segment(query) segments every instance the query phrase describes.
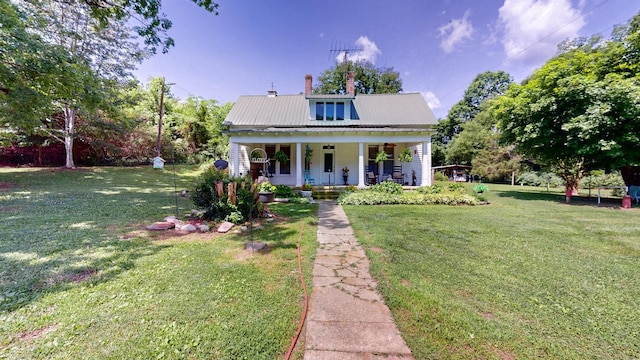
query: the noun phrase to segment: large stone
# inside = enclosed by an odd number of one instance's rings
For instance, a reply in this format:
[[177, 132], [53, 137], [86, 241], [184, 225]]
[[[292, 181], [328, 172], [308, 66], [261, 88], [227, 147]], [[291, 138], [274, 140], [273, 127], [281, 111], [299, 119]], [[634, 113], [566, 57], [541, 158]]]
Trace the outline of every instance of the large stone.
[[175, 216], [169, 216], [164, 219], [165, 222], [168, 222], [176, 224], [180, 223], [181, 221], [176, 218]]
[[195, 225], [191, 224], [186, 224], [180, 228], [180, 230], [188, 232], [194, 232], [198, 230], [198, 229]]
[[207, 225], [203, 224], [198, 226], [198, 230], [202, 232], [208, 232], [210, 231], [210, 227]]
[[147, 226], [146, 229], [155, 231], [166, 230], [175, 228], [175, 224], [171, 222], [157, 222], [155, 223]]
[[217, 231], [220, 233], [225, 233], [227, 232], [232, 228], [236, 225], [230, 222], [224, 222], [219, 226]]

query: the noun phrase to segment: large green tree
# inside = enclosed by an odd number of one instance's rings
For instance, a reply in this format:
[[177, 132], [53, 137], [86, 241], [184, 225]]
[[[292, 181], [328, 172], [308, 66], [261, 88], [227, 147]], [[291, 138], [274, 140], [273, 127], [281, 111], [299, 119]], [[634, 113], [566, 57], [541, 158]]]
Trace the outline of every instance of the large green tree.
[[475, 118], [481, 110], [481, 106], [487, 101], [503, 94], [513, 81], [512, 77], [504, 71], [486, 71], [476, 76], [469, 86], [465, 91], [462, 99], [452, 106], [445, 119], [442, 119], [437, 126], [437, 132], [434, 137], [434, 141], [446, 144], [462, 131], [462, 125], [467, 122]]
[[[25, 83], [26, 87], [40, 94], [44, 99], [45, 108], [54, 115], [60, 112], [64, 120], [61, 124], [56, 116], [49, 117], [46, 126], [39, 128], [64, 143], [66, 151], [65, 167], [74, 168], [73, 146], [76, 135], [76, 122], [79, 115], [89, 120], [102, 108], [106, 108], [113, 91], [121, 81], [127, 78], [137, 62], [141, 61], [143, 54], [135, 40], [131, 38], [131, 30], [123, 20], [110, 22], [102, 27], [92, 15], [90, 7], [79, 3], [70, 4], [56, 1], [46, 1], [36, 2], [15, 0], [16, 7], [23, 18], [23, 24], [28, 34], [33, 34], [35, 42], [44, 49], [52, 48], [60, 55], [45, 63], [53, 61], [52, 66], [41, 70], [44, 78], [35, 78]], [[35, 54], [35, 58], [42, 58], [42, 54]]]
[[370, 62], [363, 60], [355, 62], [348, 61], [344, 62], [338, 62], [332, 67], [324, 71], [318, 78], [314, 92], [321, 94], [346, 94], [346, 75], [347, 71], [353, 71], [355, 76], [354, 82], [356, 94], [370, 94], [397, 93], [402, 91], [402, 81], [399, 73], [395, 71], [392, 67], [383, 67], [377, 68]]
[[572, 47], [549, 61], [521, 84], [512, 86], [505, 95], [493, 103], [490, 111], [499, 122], [504, 142], [515, 144], [518, 151], [553, 169], [566, 181], [567, 189], [576, 192], [584, 171], [595, 168], [613, 168], [625, 165], [640, 163], [640, 78], [638, 70], [638, 42], [640, 17], [639, 13], [626, 28], [609, 41], [589, 41]]

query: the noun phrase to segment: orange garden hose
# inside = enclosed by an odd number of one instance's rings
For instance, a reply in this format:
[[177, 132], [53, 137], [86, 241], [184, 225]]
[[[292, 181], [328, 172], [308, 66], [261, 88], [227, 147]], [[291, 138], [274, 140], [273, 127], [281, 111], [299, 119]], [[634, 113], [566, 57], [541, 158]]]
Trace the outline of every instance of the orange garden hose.
[[303, 288], [304, 296], [304, 305], [302, 317], [298, 328], [295, 336], [293, 339], [285, 359], [288, 360], [290, 359], [294, 349], [296, 345], [305, 322], [307, 313], [308, 305], [308, 297], [306, 285], [304, 279], [301, 263], [301, 241], [303, 233], [304, 227], [304, 222], [302, 225], [300, 232], [297, 251], [298, 253], [298, 263], [300, 279]]

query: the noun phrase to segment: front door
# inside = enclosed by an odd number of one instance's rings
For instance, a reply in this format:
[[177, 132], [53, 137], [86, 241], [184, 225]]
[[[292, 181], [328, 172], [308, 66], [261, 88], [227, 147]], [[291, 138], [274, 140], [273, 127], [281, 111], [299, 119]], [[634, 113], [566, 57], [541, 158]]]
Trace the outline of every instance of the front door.
[[323, 183], [329, 184], [330, 185], [334, 183], [335, 183], [335, 179], [334, 158], [334, 153], [332, 152], [325, 152], [324, 155], [324, 166]]

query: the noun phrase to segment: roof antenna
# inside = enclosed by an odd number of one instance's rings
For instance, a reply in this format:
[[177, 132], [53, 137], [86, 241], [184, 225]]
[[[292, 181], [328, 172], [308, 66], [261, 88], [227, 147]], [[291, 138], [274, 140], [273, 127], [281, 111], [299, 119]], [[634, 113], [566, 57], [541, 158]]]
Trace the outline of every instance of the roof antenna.
[[361, 46], [347, 47], [347, 46], [332, 40], [332, 45], [329, 54], [337, 54], [336, 58], [343, 54], [343, 59], [342, 61], [345, 65], [345, 85], [347, 82], [347, 78], [349, 70], [349, 65], [350, 61], [348, 61], [348, 53], [354, 53], [361, 52], [365, 49]]

